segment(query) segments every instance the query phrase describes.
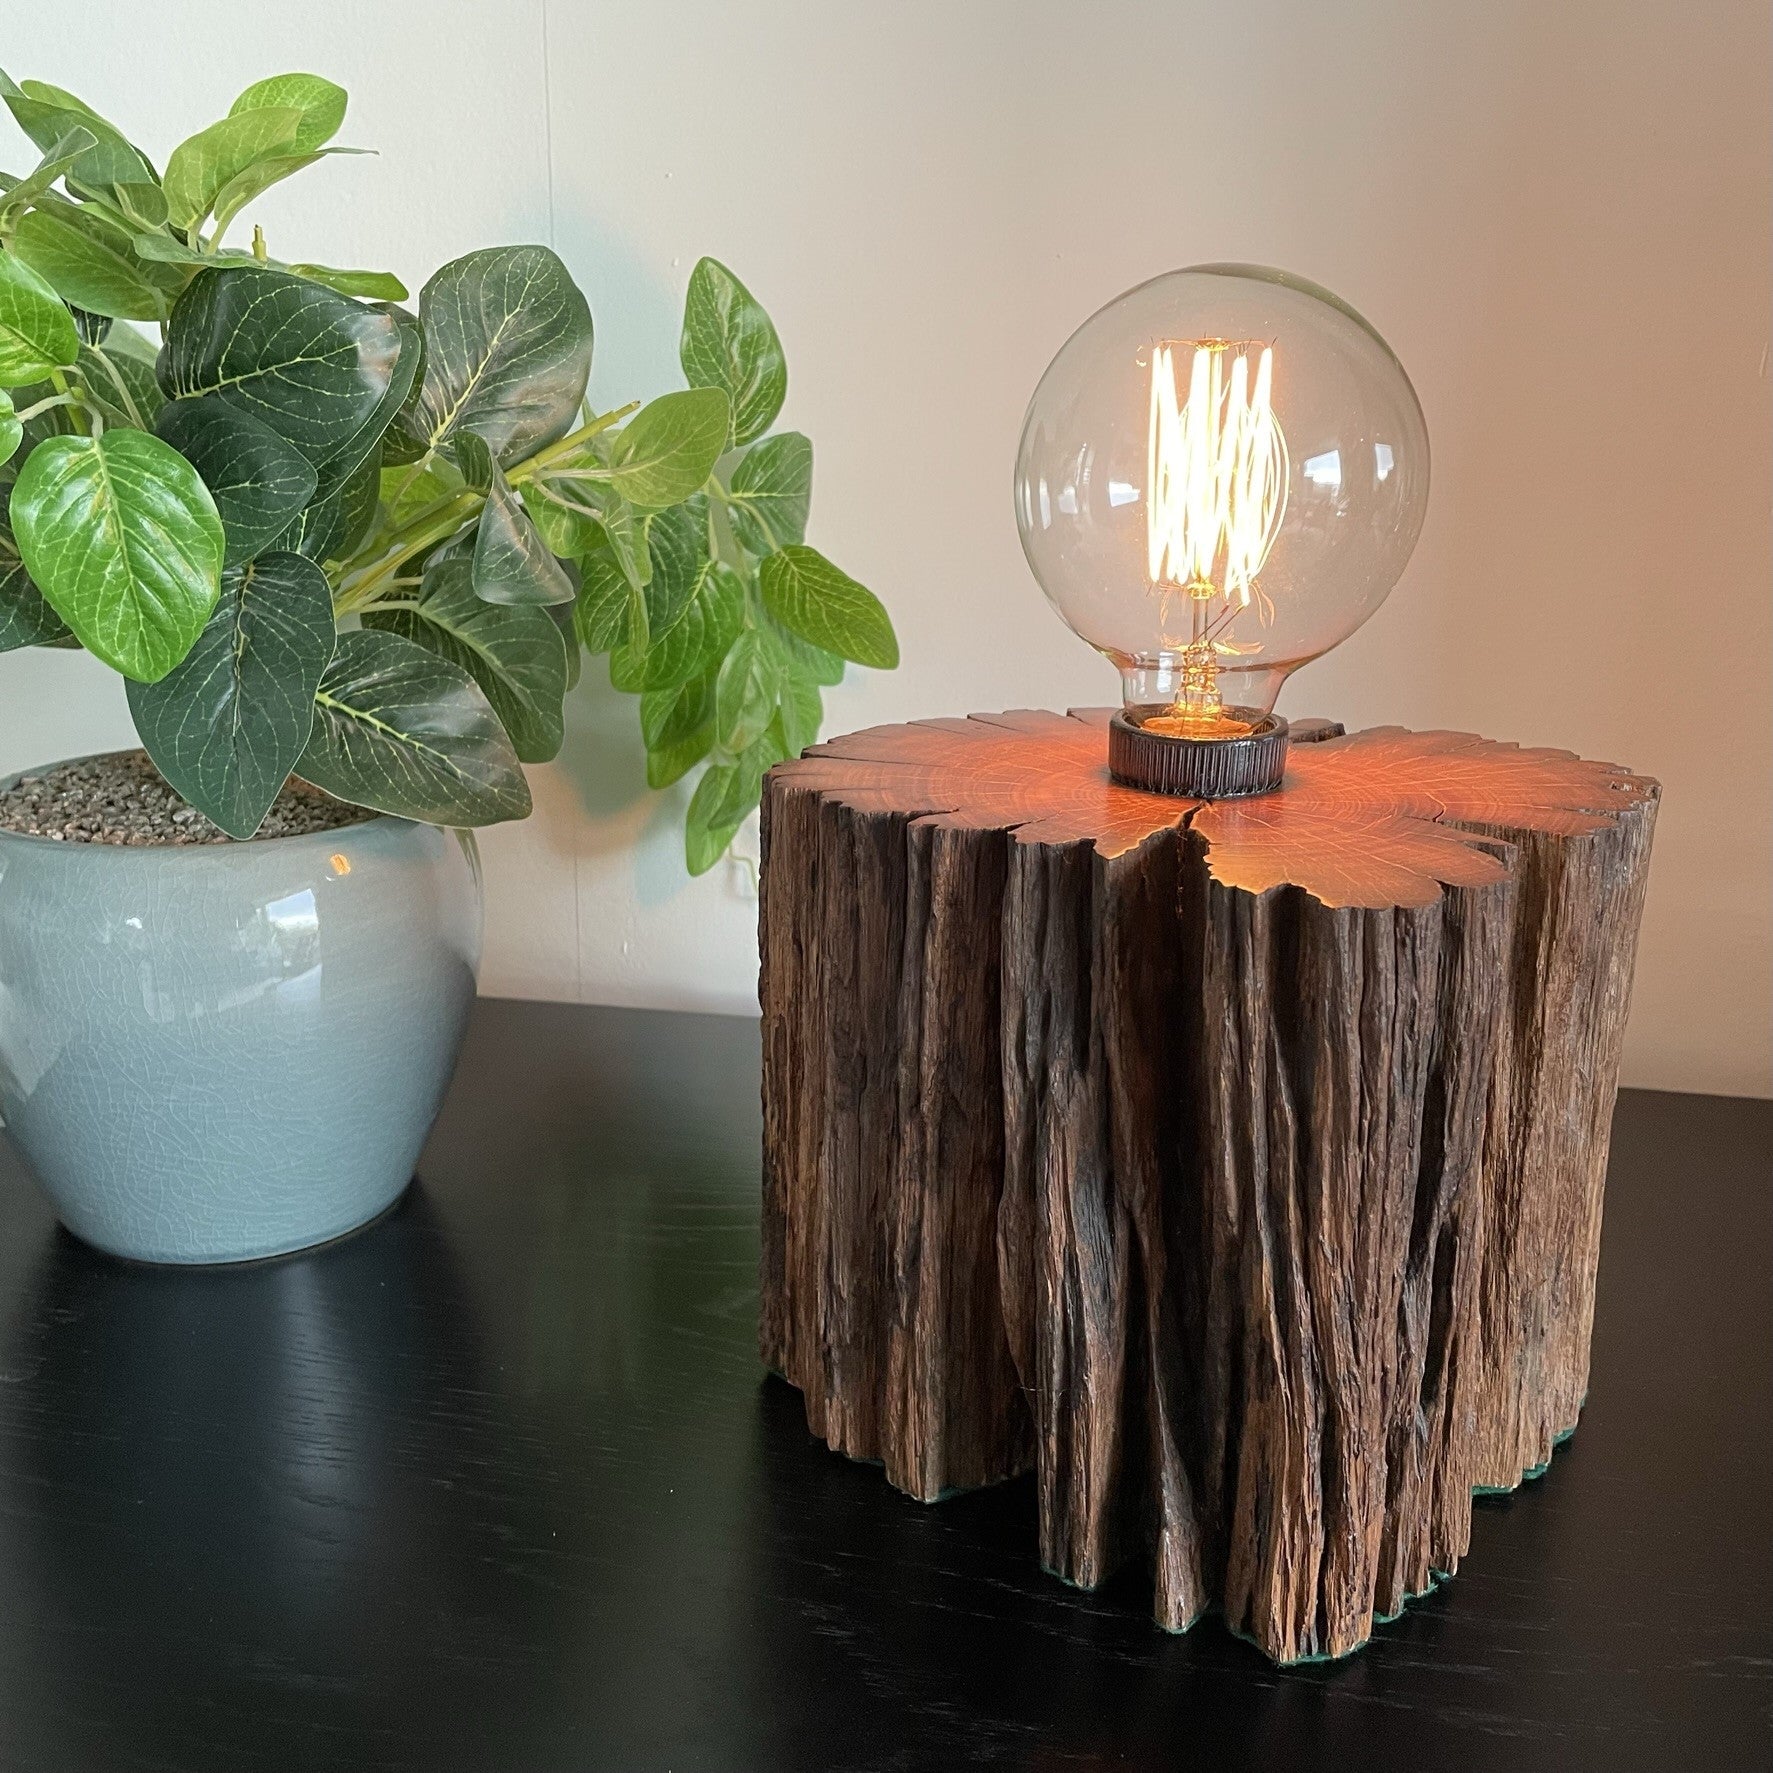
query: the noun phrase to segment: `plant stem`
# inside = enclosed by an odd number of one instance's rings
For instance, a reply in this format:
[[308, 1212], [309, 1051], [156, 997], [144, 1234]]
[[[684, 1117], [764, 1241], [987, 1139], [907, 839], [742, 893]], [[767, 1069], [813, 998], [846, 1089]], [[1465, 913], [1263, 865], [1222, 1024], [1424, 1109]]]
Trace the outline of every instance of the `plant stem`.
[[[358, 611], [374, 603], [377, 588], [406, 561], [449, 538], [484, 500], [484, 494], [466, 487], [424, 507], [382, 538], [386, 551], [371, 561], [348, 560], [342, 565], [333, 604], [338, 615]], [[638, 407], [637, 401], [600, 416], [509, 470], [505, 479], [514, 488], [528, 483], [597, 434], [620, 422]], [[416, 477], [410, 473], [401, 484], [401, 491]], [[434, 448], [421, 460], [420, 467], [435, 454]]]

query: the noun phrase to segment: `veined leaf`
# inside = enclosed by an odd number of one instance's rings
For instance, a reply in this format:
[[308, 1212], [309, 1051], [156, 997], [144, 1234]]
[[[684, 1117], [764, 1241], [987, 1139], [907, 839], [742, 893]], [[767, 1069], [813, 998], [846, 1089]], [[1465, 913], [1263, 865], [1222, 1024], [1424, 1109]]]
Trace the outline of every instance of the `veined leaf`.
[[589, 307], [559, 258], [544, 246], [483, 249], [447, 264], [424, 285], [419, 300], [427, 356], [421, 386], [396, 424], [420, 455], [436, 448], [452, 454], [455, 434], [466, 429], [481, 437], [501, 463], [521, 459], [569, 429], [583, 398], [591, 361], [593, 332]]
[[155, 682], [183, 658], [201, 631], [217, 599], [225, 538], [215, 504], [194, 467], [167, 443], [147, 432], [113, 428], [100, 437], [53, 437], [33, 450], [12, 492], [11, 515], [21, 555], [33, 581], [84, 646], [126, 677]]
[[603, 526], [568, 494], [572, 509], [532, 481], [520, 490], [525, 509], [550, 552], [561, 559], [576, 559], [601, 543], [604, 537]]
[[140, 337], [125, 328], [113, 330], [102, 345], [82, 345], [76, 365], [88, 399], [98, 407], [106, 423], [151, 430], [165, 403], [155, 378], [151, 357], [145, 361], [126, 341]]
[[643, 594], [632, 585], [607, 544], [601, 542], [580, 557], [581, 582], [574, 606], [575, 627], [584, 648], [595, 653], [607, 652], [631, 640], [637, 623], [643, 646], [646, 617]]
[[818, 686], [791, 673], [781, 682], [779, 720], [785, 745], [790, 756], [796, 756], [816, 742], [823, 717], [822, 700]]
[[342, 534], [333, 557], [342, 559], [350, 556], [368, 534], [375, 520], [378, 508], [381, 465], [379, 442], [345, 481], [338, 494], [341, 512]]
[[685, 842], [686, 865], [693, 876], [706, 872], [725, 852], [746, 816], [758, 805], [763, 777], [768, 769], [788, 755], [778, 725], [773, 723], [731, 764], [711, 766], [698, 785], [686, 817]]
[[759, 582], [764, 605], [784, 626], [815, 645], [866, 666], [887, 670], [899, 664], [898, 646], [889, 617], [876, 596], [809, 547], [796, 544], [769, 555], [760, 563]]
[[111, 196], [123, 217], [138, 229], [155, 230], [165, 227], [169, 208], [162, 188], [153, 181], [126, 181], [112, 187]]
[[630, 639], [610, 653], [610, 681], [616, 689], [633, 692], [671, 688], [716, 666], [723, 659], [744, 623], [744, 585], [735, 571], [725, 563], [708, 559], [699, 570], [694, 592], [686, 609], [667, 633], [640, 644]]
[[44, 381], [53, 371], [76, 362], [81, 340], [72, 316], [53, 288], [14, 253], [0, 253], [0, 386], [13, 387]]
[[[561, 636], [566, 662], [565, 685], [568, 693], [576, 688], [582, 673], [582, 652], [575, 624], [575, 604], [543, 606]], [[574, 578], [575, 599], [577, 594], [576, 567], [568, 566], [569, 575]]]
[[416, 609], [365, 611], [364, 625], [401, 634], [467, 670], [481, 686], [523, 762], [544, 762], [557, 755], [564, 735], [562, 704], [566, 689], [566, 649], [560, 632], [548, 610], [532, 606], [496, 606], [483, 601], [475, 589], [470, 562], [455, 556], [427, 570]]
[[18, 448], [23, 439], [24, 429], [22, 422], [17, 418], [15, 405], [10, 394], [0, 388], [0, 464], [8, 461]]
[[293, 552], [317, 562], [338, 558], [342, 552], [349, 525], [344, 499], [344, 489], [340, 488], [325, 496], [312, 499], [288, 526], [273, 539], [276, 550]]
[[388, 504], [390, 520], [397, 525], [420, 510], [461, 489], [464, 481], [453, 465], [439, 458], [415, 476], [411, 471], [411, 464], [387, 465], [385, 456], [380, 475], [380, 498]]
[[176, 304], [159, 364], [160, 384], [171, 398], [211, 394], [266, 424], [321, 467], [355, 437], [387, 391], [400, 353], [400, 333], [391, 313], [361, 305], [305, 279], [258, 265], [233, 265], [200, 273]]
[[49, 151], [74, 127], [84, 128], [96, 138], [92, 145], [83, 150], [64, 176], [70, 188], [104, 196], [120, 183], [158, 182], [150, 162], [117, 129], [72, 94], [49, 83], [31, 80], [16, 84], [0, 70], [0, 93], [19, 125], [41, 151]]
[[717, 388], [693, 388], [663, 395], [648, 403], [611, 439], [609, 450], [611, 483], [624, 498], [642, 508], [661, 509], [679, 503], [702, 488], [727, 443], [728, 405], [725, 393]]
[[834, 686], [843, 682], [846, 666], [843, 658], [806, 640], [782, 625], [766, 608], [761, 613], [760, 627], [783, 660], [786, 671], [819, 686]]
[[11, 532], [0, 525], [0, 653], [31, 645], [52, 644], [71, 640], [70, 632], [55, 611], [45, 602], [26, 570]]
[[485, 492], [485, 500], [477, 526], [472, 568], [473, 592], [485, 602], [508, 605], [547, 605], [573, 602], [574, 589], [564, 570], [544, 542], [484, 441], [471, 431], [457, 434], [457, 454], [469, 482]]
[[349, 98], [344, 88], [315, 74], [297, 72], [268, 77], [252, 84], [237, 97], [230, 108], [230, 118], [254, 110], [291, 108], [301, 113], [301, 121], [289, 145], [298, 154], [311, 154], [327, 143], [343, 124]]
[[221, 518], [225, 535], [225, 564], [234, 565], [250, 559], [278, 538], [308, 505], [315, 492], [317, 472], [303, 453], [262, 423], [211, 395], [169, 403], [156, 421], [156, 432], [192, 463], [208, 487]]
[[742, 445], [761, 435], [775, 419], [786, 397], [786, 369], [781, 344], [769, 317], [744, 286], [723, 264], [704, 257], [693, 270], [686, 294], [680, 361], [691, 387], [723, 389], [730, 402], [730, 443]]
[[811, 443], [802, 433], [786, 432], [757, 443], [740, 461], [732, 475], [728, 513], [741, 546], [760, 557], [787, 546], [804, 543], [810, 508], [813, 456]]
[[645, 538], [651, 569], [644, 591], [648, 633], [654, 641], [668, 633], [688, 608], [710, 554], [707, 527], [707, 499], [698, 494], [685, 502], [654, 514], [646, 522]]
[[397, 355], [387, 386], [379, 400], [352, 436], [320, 467], [315, 498], [325, 499], [340, 491], [349, 479], [355, 476], [363, 461], [376, 449], [413, 388], [422, 367], [424, 350], [421, 330], [415, 317], [394, 306], [384, 310], [395, 323]]
[[14, 237], [14, 251], [52, 286], [65, 301], [96, 314], [124, 319], [159, 320], [169, 312], [173, 293], [166, 285], [165, 268], [144, 264], [135, 253], [131, 234], [90, 207], [65, 204], [33, 209], [20, 219]]
[[716, 739], [724, 750], [740, 754], [761, 735], [774, 717], [780, 682], [777, 660], [755, 629], [746, 629], [739, 634], [718, 671], [716, 691]]
[[154, 684], [130, 682], [127, 695], [138, 734], [158, 770], [186, 800], [236, 839], [252, 837], [305, 749], [313, 726], [316, 692], [335, 648], [335, 630], [330, 587], [318, 566], [291, 553], [269, 553], [225, 571], [216, 608], [182, 663]]
[[392, 273], [366, 270], [342, 269], [314, 263], [299, 263], [288, 267], [295, 273], [327, 286], [340, 293], [369, 300], [398, 302], [407, 299], [408, 290], [402, 281]]
[[653, 569], [648, 537], [648, 527], [620, 493], [613, 486], [592, 482], [577, 484], [574, 496], [596, 513], [603, 538], [632, 586], [642, 592], [650, 580]]
[[659, 790], [676, 781], [712, 750], [715, 740], [716, 672], [709, 672], [669, 690], [644, 693], [641, 698], [641, 727], [647, 750], [647, 786]]
[[265, 190], [326, 157], [341, 154], [355, 154], [364, 151], [340, 147], [331, 147], [308, 153], [270, 153], [255, 159], [232, 176], [214, 196], [211, 204], [215, 238], [221, 236], [244, 207]]
[[402, 635], [369, 628], [343, 633], [317, 693], [313, 733], [297, 769], [303, 778], [344, 800], [398, 816], [444, 825], [477, 826], [526, 816], [531, 807], [530, 793], [512, 743], [482, 690], [468, 671]]
[[168, 222], [173, 228], [187, 232], [209, 214], [221, 191], [256, 162], [290, 151], [305, 114], [292, 106], [274, 106], [249, 110], [223, 119], [179, 144], [169, 156], [162, 184], [168, 207]]
[[72, 126], [43, 153], [38, 165], [32, 172], [8, 186], [0, 203], [0, 213], [10, 213], [22, 209], [52, 187], [77, 161], [84, 150], [94, 145], [97, 138], [91, 130], [77, 124]]

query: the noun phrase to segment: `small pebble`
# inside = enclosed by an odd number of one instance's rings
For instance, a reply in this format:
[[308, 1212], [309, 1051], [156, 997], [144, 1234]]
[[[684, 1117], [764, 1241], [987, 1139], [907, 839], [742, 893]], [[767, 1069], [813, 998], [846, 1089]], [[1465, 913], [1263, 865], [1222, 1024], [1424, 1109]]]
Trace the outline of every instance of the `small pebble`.
[[[63, 841], [139, 846], [229, 843], [234, 840], [184, 800], [160, 776], [144, 751], [134, 750], [74, 761], [26, 776], [0, 790], [0, 829]], [[287, 782], [261, 824], [255, 840], [302, 835], [351, 825], [376, 816], [373, 812], [337, 800], [309, 784], [293, 778]]]

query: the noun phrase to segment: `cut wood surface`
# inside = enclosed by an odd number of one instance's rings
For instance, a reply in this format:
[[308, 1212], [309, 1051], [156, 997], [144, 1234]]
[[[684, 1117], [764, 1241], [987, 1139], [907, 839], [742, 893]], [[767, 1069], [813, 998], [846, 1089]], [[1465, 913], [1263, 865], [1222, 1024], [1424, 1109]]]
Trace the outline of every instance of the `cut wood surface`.
[[1151, 1566], [1157, 1619], [1178, 1630], [1213, 1608], [1278, 1660], [1341, 1654], [1457, 1564], [1468, 1543], [1472, 1489], [1518, 1484], [1574, 1425], [1584, 1396], [1606, 1144], [1656, 801], [1655, 784], [1608, 765], [1458, 734], [1383, 729], [1293, 746], [1284, 788], [1260, 799], [1203, 803], [1147, 794], [1109, 780], [1102, 709], [1065, 715], [1028, 711], [871, 729], [831, 741], [772, 771], [766, 794], [762, 916], [765, 1140], [763, 1358], [802, 1390], [812, 1431], [921, 1499], [1035, 1470], [1043, 1563], [1090, 1587], [1133, 1558]]

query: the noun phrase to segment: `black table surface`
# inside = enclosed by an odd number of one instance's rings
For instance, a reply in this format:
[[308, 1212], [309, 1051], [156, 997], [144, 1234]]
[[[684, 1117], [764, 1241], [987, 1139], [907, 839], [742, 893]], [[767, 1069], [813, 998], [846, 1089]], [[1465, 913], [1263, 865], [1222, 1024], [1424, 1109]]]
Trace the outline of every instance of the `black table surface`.
[[8, 1148], [0, 1178], [0, 1766], [40, 1769], [648, 1769], [939, 1768], [1734, 1769], [1769, 1765], [1773, 1669], [1771, 1105], [1719, 1098], [1628, 1092], [1616, 1118], [1589, 1404], [1582, 1427], [1545, 1476], [1511, 1497], [1480, 1501], [1465, 1568], [1348, 1661], [1282, 1671], [1208, 1621], [1174, 1638], [1152, 1627], [1137, 1572], [1087, 1596], [1038, 1571], [1029, 1480], [926, 1508], [809, 1439], [797, 1394], [760, 1371], [755, 1351], [759, 1136], [757, 1026], [738, 1020], [485, 1001], [418, 1181], [392, 1215], [355, 1237], [306, 1256], [230, 1270], [163, 1270], [107, 1260], [60, 1231]]

